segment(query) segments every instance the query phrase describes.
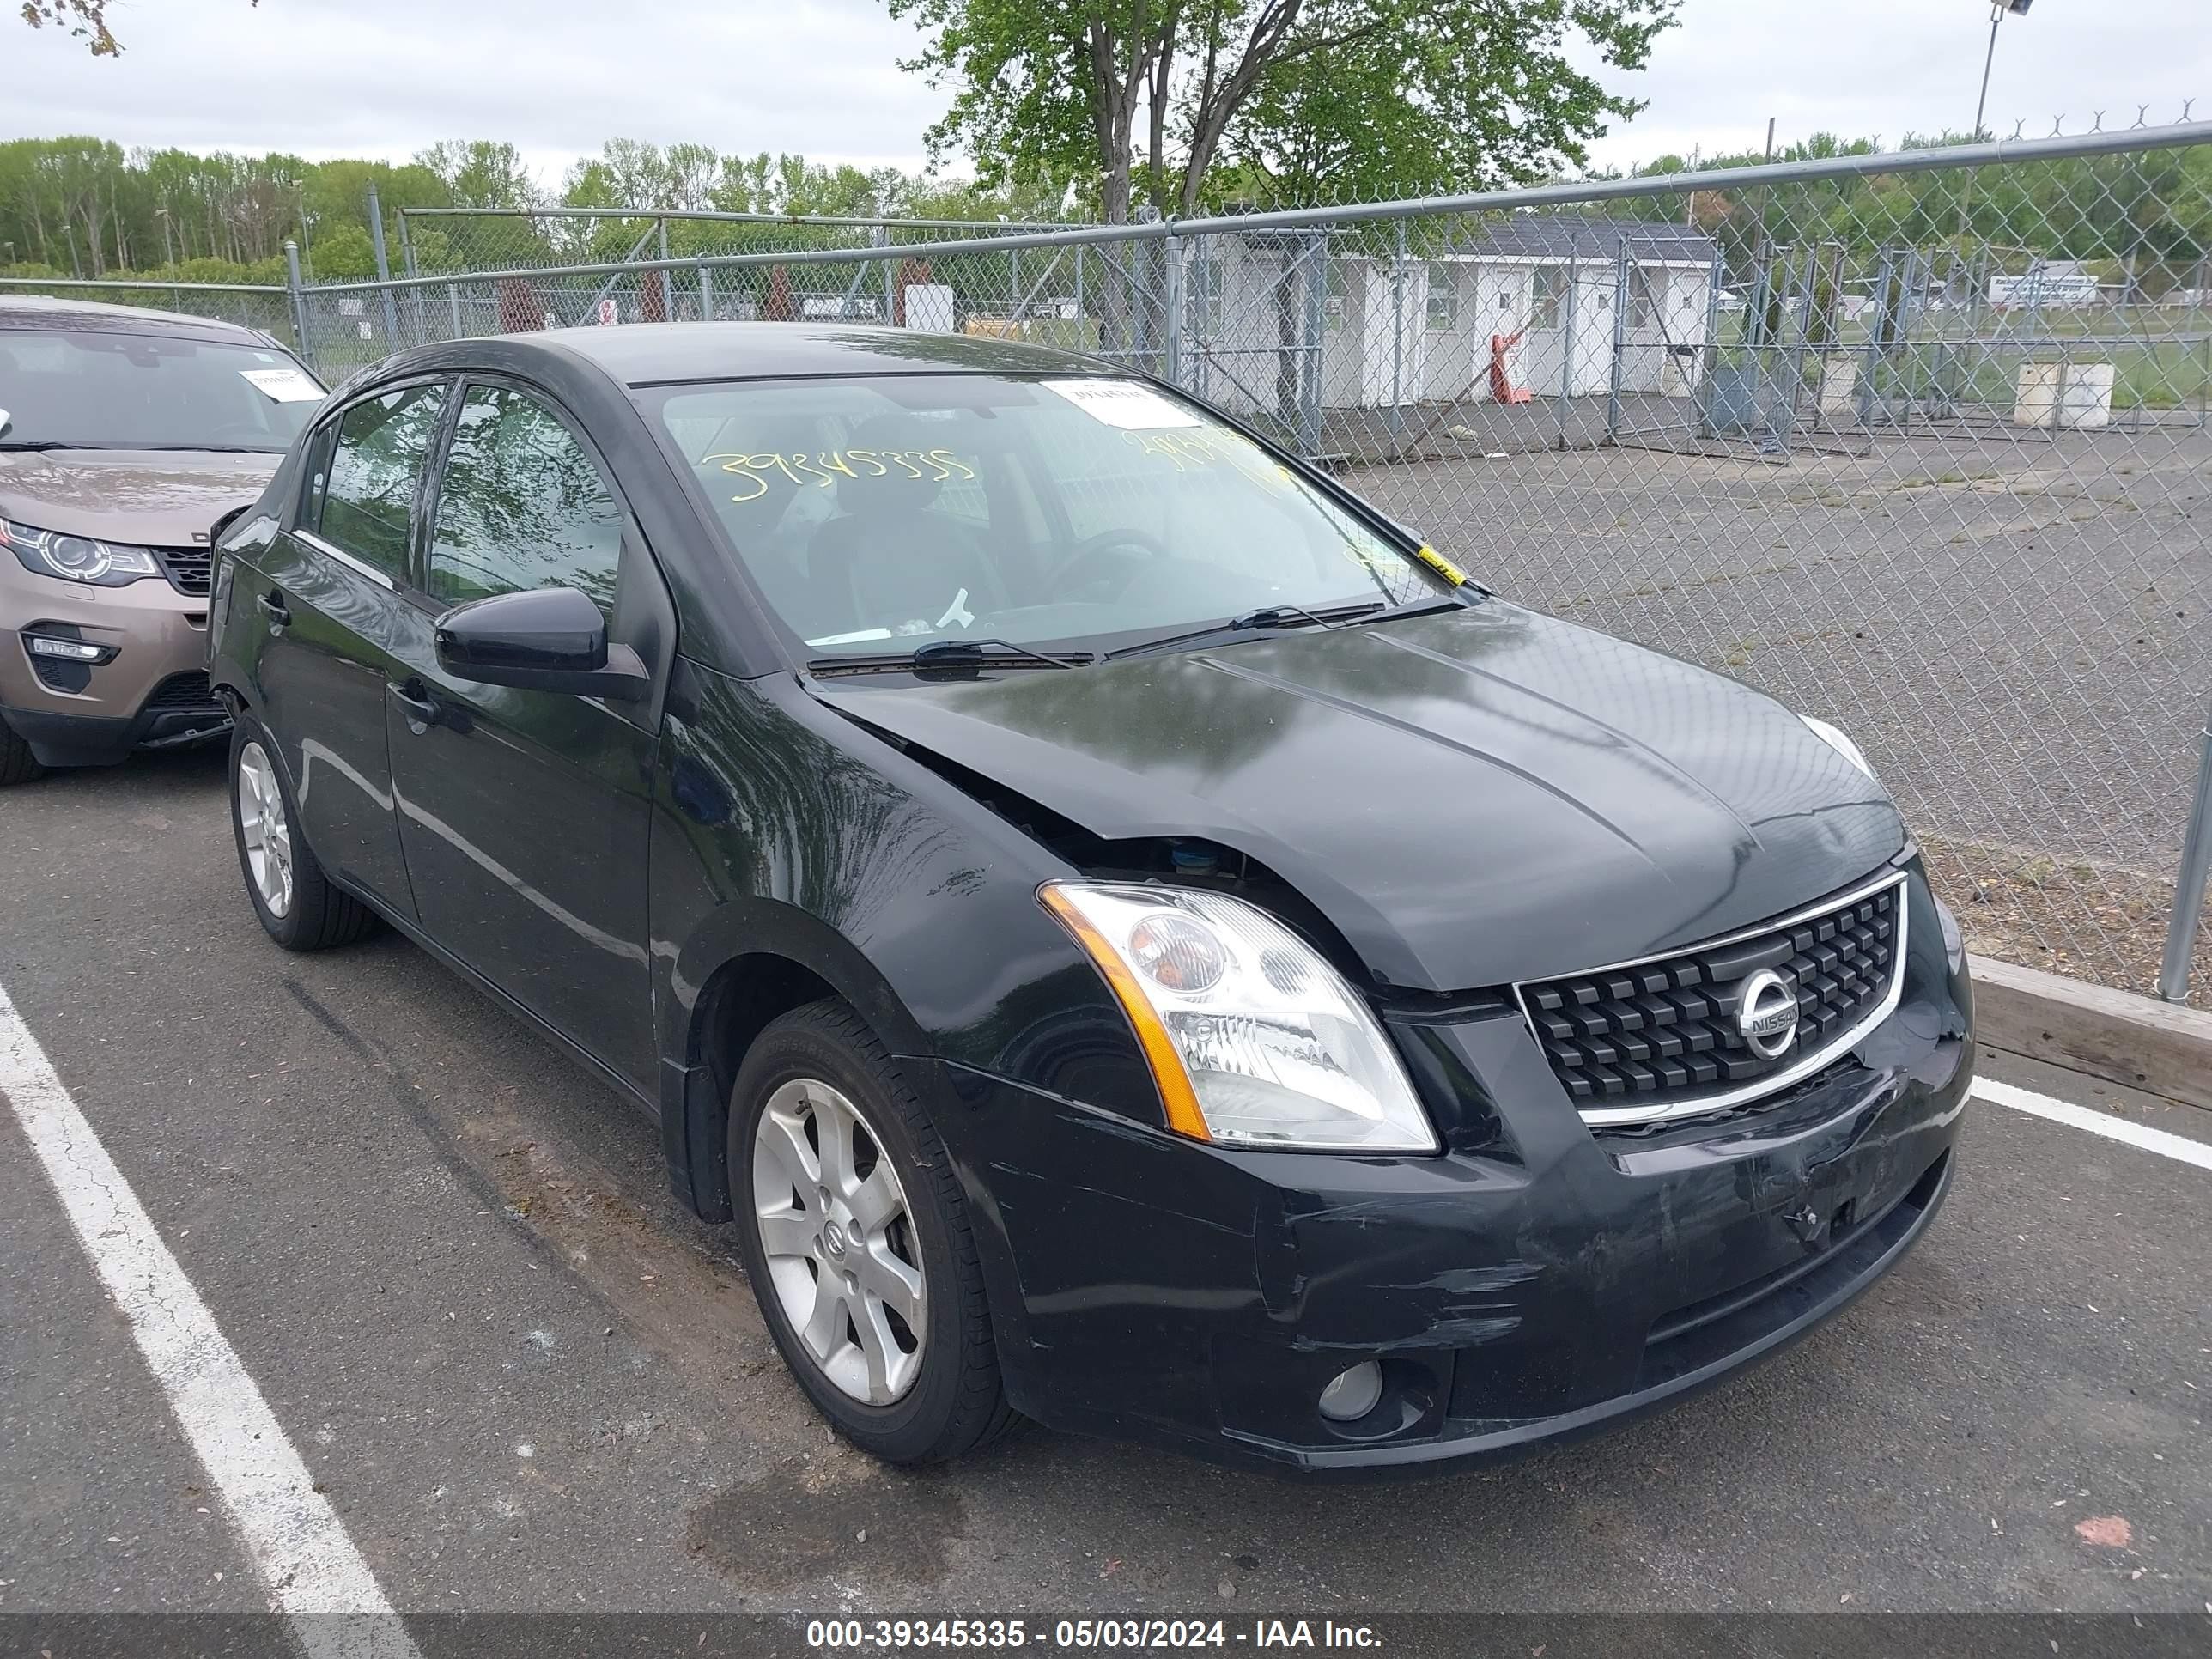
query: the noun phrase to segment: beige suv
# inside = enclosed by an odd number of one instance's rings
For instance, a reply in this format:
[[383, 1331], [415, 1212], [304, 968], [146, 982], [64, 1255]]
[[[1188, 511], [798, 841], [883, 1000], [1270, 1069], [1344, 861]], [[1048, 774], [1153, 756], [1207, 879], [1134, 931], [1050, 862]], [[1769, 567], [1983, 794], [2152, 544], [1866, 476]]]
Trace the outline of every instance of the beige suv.
[[289, 445], [323, 398], [323, 386], [276, 340], [245, 326], [157, 311], [42, 297], [0, 296], [0, 785], [24, 781], [50, 766], [112, 764], [136, 750], [193, 744], [227, 732], [229, 717], [209, 690], [205, 644], [211, 544], [217, 523], [258, 499]]

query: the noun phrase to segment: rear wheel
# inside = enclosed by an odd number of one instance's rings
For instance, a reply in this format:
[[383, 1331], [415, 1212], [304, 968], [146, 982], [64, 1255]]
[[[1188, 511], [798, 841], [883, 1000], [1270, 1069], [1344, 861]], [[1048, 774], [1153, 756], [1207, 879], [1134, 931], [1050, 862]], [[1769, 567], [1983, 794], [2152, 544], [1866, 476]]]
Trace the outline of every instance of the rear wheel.
[[869, 1028], [843, 1003], [830, 1000], [792, 1012], [768, 1025], [750, 1048], [734, 1086], [728, 1127], [732, 1198], [747, 1272], [773, 1338], [798, 1381], [836, 1429], [864, 1449], [890, 1462], [924, 1463], [954, 1458], [997, 1437], [1009, 1424], [967, 1206], [942, 1144], [915, 1094]]
[[234, 830], [247, 894], [266, 933], [285, 949], [307, 952], [352, 942], [373, 929], [375, 918], [362, 902], [329, 882], [300, 832], [295, 805], [272, 757], [273, 742], [258, 724], [241, 715], [234, 728], [229, 766]]
[[26, 782], [41, 776], [46, 769], [32, 753], [29, 744], [3, 721], [0, 721], [0, 786]]

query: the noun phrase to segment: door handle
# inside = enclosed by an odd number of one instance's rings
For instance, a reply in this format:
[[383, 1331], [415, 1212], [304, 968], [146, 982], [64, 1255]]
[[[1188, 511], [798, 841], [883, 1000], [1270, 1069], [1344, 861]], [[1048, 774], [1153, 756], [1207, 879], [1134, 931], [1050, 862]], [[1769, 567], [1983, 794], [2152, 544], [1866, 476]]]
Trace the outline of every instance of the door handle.
[[441, 706], [422, 690], [419, 680], [410, 679], [404, 684], [387, 682], [386, 688], [388, 695], [406, 710], [410, 725], [418, 732], [440, 721], [441, 718]]
[[290, 624], [292, 617], [279, 592], [272, 590], [257, 596], [256, 604], [275, 627], [281, 628]]

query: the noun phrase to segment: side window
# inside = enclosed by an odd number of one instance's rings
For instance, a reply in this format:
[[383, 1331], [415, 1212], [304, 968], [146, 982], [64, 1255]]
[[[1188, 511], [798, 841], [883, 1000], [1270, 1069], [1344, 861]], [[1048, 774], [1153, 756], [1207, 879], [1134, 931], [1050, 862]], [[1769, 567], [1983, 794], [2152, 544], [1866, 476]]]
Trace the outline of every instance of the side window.
[[436, 433], [447, 390], [441, 385], [410, 386], [358, 403], [341, 416], [316, 526], [323, 538], [404, 584], [408, 579], [410, 518], [416, 485]]
[[1658, 325], [1658, 294], [1663, 279], [1658, 279], [1639, 264], [1632, 266], [1628, 273], [1628, 289], [1631, 315], [1630, 326], [1637, 331], [1650, 331]]
[[1556, 330], [1562, 326], [1569, 278], [1566, 268], [1556, 265], [1540, 265], [1534, 268], [1533, 281], [1534, 303], [1530, 326], [1539, 330]]
[[1431, 263], [1428, 268], [1426, 326], [1431, 331], [1450, 331], [1457, 328], [1459, 318], [1458, 267], [1448, 263]]
[[329, 425], [316, 434], [308, 446], [304, 460], [300, 511], [297, 520], [301, 526], [311, 531], [317, 529], [325, 502], [331, 457], [336, 428]]
[[467, 391], [440, 483], [429, 553], [428, 590], [434, 597], [453, 603], [538, 586], [574, 586], [611, 612], [623, 533], [623, 514], [589, 453], [550, 409], [526, 392], [480, 385]]

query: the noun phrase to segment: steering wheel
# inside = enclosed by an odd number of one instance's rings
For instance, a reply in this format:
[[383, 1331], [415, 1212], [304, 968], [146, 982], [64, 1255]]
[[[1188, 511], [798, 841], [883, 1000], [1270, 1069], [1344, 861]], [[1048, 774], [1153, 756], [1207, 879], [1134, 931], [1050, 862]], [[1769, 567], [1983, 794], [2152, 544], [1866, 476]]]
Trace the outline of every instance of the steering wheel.
[[[1116, 527], [1096, 533], [1078, 544], [1054, 576], [1063, 599], [1113, 599], [1126, 589], [1134, 573], [1124, 560], [1107, 556], [1112, 550], [1127, 549], [1141, 554], [1148, 560], [1163, 560], [1173, 556], [1158, 539], [1141, 531]], [[1103, 592], [1091, 592], [1111, 580], [1115, 585]]]

